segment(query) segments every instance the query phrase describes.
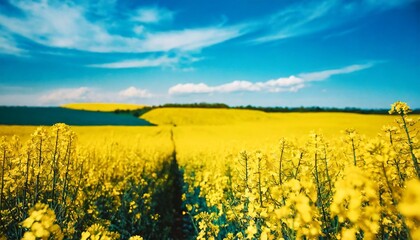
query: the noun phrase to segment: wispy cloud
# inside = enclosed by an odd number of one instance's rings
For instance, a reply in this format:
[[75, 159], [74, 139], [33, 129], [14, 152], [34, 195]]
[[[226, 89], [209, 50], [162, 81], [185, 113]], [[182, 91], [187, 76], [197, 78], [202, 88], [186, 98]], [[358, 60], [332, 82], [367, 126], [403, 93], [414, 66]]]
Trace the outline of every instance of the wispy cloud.
[[242, 26], [238, 25], [239, 26], [225, 27], [216, 26], [194, 29], [188, 29], [177, 31], [159, 32], [161, 33], [148, 34], [142, 44], [143, 52], [152, 51], [150, 52], [167, 51], [175, 49], [186, 51], [195, 50], [214, 45], [235, 38], [244, 34], [246, 30]]
[[304, 73], [293, 76], [275, 79], [262, 82], [237, 81], [215, 86], [210, 86], [204, 83], [192, 83], [178, 84], [170, 88], [167, 92], [171, 95], [210, 93], [221, 93], [244, 92], [296, 92], [305, 87], [307, 82], [316, 81], [322, 81], [327, 79], [334, 75], [351, 73], [372, 67], [374, 63], [367, 63], [369, 64], [352, 65], [337, 69], [334, 69], [317, 72]]
[[45, 93], [32, 96], [33, 98], [31, 104], [42, 105], [58, 105], [66, 103], [77, 102], [132, 102], [138, 100], [149, 99], [155, 96], [155, 95], [146, 89], [131, 86], [125, 89], [118, 91], [106, 91], [101, 89], [83, 86], [84, 87], [70, 88], [65, 88], [53, 89]]
[[317, 1], [313, 2], [301, 2], [293, 5], [281, 10], [275, 14], [271, 15], [268, 19], [263, 22], [270, 22], [263, 27], [263, 35], [255, 39], [254, 42], [266, 42], [283, 39], [314, 32], [321, 30], [327, 27], [327, 23], [321, 22], [320, 19], [327, 15], [332, 8], [337, 4], [336, 1], [324, 1], [320, 2]]
[[350, 34], [354, 32], [358, 29], [357, 27], [353, 27], [353, 28], [346, 29], [342, 31], [339, 31], [333, 32], [324, 36], [323, 38], [326, 39], [334, 38], [339, 37], [345, 36]]
[[120, 96], [123, 98], [149, 98], [153, 97], [153, 94], [148, 91], [149, 90], [133, 87], [135, 86], [132, 86], [119, 92], [119, 96]]
[[264, 82], [257, 82], [255, 83], [247, 81], [235, 81], [228, 83], [220, 85], [214, 86], [210, 86], [204, 83], [193, 84], [195, 83], [178, 84], [170, 88], [167, 92], [171, 95], [187, 94], [196, 93], [221, 93], [244, 92], [258, 92], [262, 91], [273, 92], [287, 92], [285, 91], [294, 92], [299, 90], [299, 89], [304, 87], [304, 83], [303, 79], [292, 76], [286, 78], [282, 78], [271, 80]]
[[[93, 52], [115, 52], [128, 53], [151, 52], [164, 52], [174, 50], [188, 51], [201, 49], [233, 39], [251, 32], [256, 36], [253, 41], [257, 43], [267, 42], [316, 32], [346, 22], [375, 11], [379, 11], [397, 7], [413, 1], [414, 0], [401, 0], [381, 1], [373, 0], [351, 1], [313, 1], [295, 2], [288, 6], [269, 16], [232, 25], [220, 25], [216, 24], [191, 28], [162, 31], [157, 31], [146, 26], [174, 19], [174, 12], [165, 8], [155, 6], [143, 7], [131, 10], [122, 16], [121, 22], [131, 22], [131, 25], [122, 24], [116, 32], [114, 21], [106, 21], [101, 18], [93, 20], [87, 16], [93, 13], [103, 17], [107, 15], [116, 15], [114, 8], [115, 0], [102, 0], [95, 4], [84, 4], [65, 1], [21, 1], [17, 0], [10, 3], [23, 12], [22, 16], [12, 16], [5, 13], [0, 13], [0, 26], [9, 33], [18, 35], [42, 45], [58, 48], [72, 49]], [[19, 49], [11, 38], [3, 34], [0, 37], [2, 52], [11, 53], [17, 53]], [[127, 33], [127, 27], [133, 31], [131, 35]]]
[[[171, 28], [170, 24], [164, 28], [155, 27], [161, 23], [171, 23], [177, 16], [174, 11], [157, 5], [130, 9], [123, 14], [116, 13], [115, 0], [103, 0], [86, 3], [66, 1], [28, 1], [14, 0], [9, 3], [23, 14], [15, 15], [9, 14], [5, 11], [0, 12], [0, 54], [8, 54], [21, 55], [32, 52], [30, 48], [25, 49], [17, 39], [25, 39], [47, 47], [51, 47], [50, 52], [62, 50], [74, 50], [98, 53], [145, 53], [168, 54], [173, 52], [192, 53], [198, 53], [202, 49], [246, 35], [254, 43], [263, 43], [318, 32], [372, 12], [394, 8], [408, 3], [413, 0], [393, 0], [384, 2], [379, 0], [345, 1], [315, 1], [293, 2], [272, 15], [252, 20], [248, 19], [232, 24], [224, 21], [220, 24], [196, 25], [188, 28]], [[162, 57], [155, 59], [124, 59], [118, 58], [108, 63], [91, 64], [91, 67], [106, 68], [133, 68], [163, 66], [174, 64], [176, 59]]]
[[46, 1], [37, 2], [29, 1], [16, 1], [12, 3], [19, 9], [25, 13], [25, 17], [20, 17], [0, 15], [0, 24], [11, 32], [43, 45], [62, 48], [66, 48], [93, 51], [100, 51], [105, 46], [115, 41], [103, 28], [88, 21], [84, 15], [84, 9], [80, 6], [65, 4], [50, 4]]
[[360, 1], [355, 1], [345, 2], [345, 5], [348, 10], [357, 10], [357, 8], [362, 8], [362, 10], [369, 11], [375, 10], [382, 11], [387, 10], [392, 8], [396, 8], [417, 1], [415, 0], [389, 0], [385, 1], [379, 0], [364, 0]]
[[42, 104], [60, 104], [70, 102], [92, 101], [98, 98], [98, 94], [96, 93], [94, 89], [86, 87], [81, 87], [77, 88], [67, 88], [57, 89], [40, 96], [39, 101]]
[[[0, 105], [5, 106], [35, 106], [44, 105], [40, 103], [39, 104], [38, 98], [39, 100], [39, 96], [38, 94], [28, 93], [8, 93], [6, 94], [0, 94]], [[47, 105], [49, 104], [44, 104]]]
[[329, 78], [334, 75], [345, 74], [346, 74], [358, 71], [372, 67], [374, 64], [372, 61], [371, 63], [351, 65], [343, 68], [327, 70], [323, 71], [306, 73], [302, 73], [297, 76], [307, 81], [320, 81], [325, 80]]
[[[25, 13], [25, 17], [8, 16], [0, 13], [0, 25], [6, 29], [11, 33], [19, 35], [39, 44], [52, 47], [71, 49], [93, 52], [118, 52], [125, 53], [154, 52], [162, 52], [174, 50], [188, 51], [192, 50], [196, 50], [217, 44], [239, 36], [245, 33], [240, 25], [236, 26], [223, 27], [218, 25], [188, 29], [159, 32], [153, 31], [145, 31], [144, 26], [133, 27], [137, 35], [129, 36], [120, 34], [112, 33], [108, 30], [111, 26], [105, 22], [93, 22], [88, 19], [85, 7], [81, 5], [71, 4], [67, 2], [59, 2], [51, 3], [47, 1], [34, 2], [32, 1], [14, 1], [13, 5]], [[167, 10], [156, 9], [140, 9], [137, 18], [138, 21], [148, 22], [159, 21], [170, 18], [173, 14]]]
[[161, 56], [163, 57], [155, 58], [144, 59], [128, 60], [122, 61], [109, 63], [99, 64], [88, 65], [88, 67], [103, 68], [119, 69], [120, 68], [139, 68], [152, 67], [171, 66], [174, 64], [178, 63], [179, 59], [177, 57], [173, 57]]
[[25, 51], [21, 49], [17, 46], [15, 41], [14, 41], [13, 37], [3, 32], [0, 32], [0, 53], [19, 56]]
[[0, 105], [3, 106], [34, 106], [41, 105], [39, 101], [40, 95], [34, 88], [30, 87], [21, 86], [5, 84], [0, 83]]
[[98, 16], [108, 18], [110, 17], [110, 14], [114, 14], [117, 9], [116, 5], [118, 1], [119, 0], [98, 0], [94, 1], [81, 1], [80, 3], [83, 7], [96, 16]]
[[[274, 41], [319, 32], [354, 20], [377, 11], [383, 11], [402, 6], [414, 1], [415, 0], [399, 0], [385, 1], [373, 0], [351, 1], [336, 1], [325, 0], [321, 1], [306, 1], [296, 2], [272, 15], [265, 19], [259, 20], [260, 24], [260, 35], [252, 40], [253, 43], [261, 43]], [[346, 32], [344, 33], [350, 33], [350, 30]]]
[[171, 21], [174, 15], [174, 12], [164, 8], [152, 7], [143, 7], [145, 8], [140, 8], [135, 11], [133, 15], [132, 20], [138, 22], [148, 24], [155, 24], [159, 23], [163, 21]]

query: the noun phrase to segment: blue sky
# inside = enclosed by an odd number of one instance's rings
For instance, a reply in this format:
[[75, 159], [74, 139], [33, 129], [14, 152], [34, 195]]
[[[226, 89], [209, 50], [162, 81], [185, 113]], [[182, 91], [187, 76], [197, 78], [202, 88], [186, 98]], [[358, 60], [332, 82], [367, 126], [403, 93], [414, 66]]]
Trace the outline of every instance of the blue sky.
[[221, 102], [234, 105], [281, 106], [308, 106], [386, 108], [396, 100], [406, 101], [414, 108], [420, 108], [420, 2], [407, 0], [370, 0], [348, 1], [331, 0], [303, 1], [264, 1], [250, 0], [208, 1], [186, 0], [136, 1], [120, 0], [78, 1], [36, 1], [0, 0], [0, 105], [40, 105], [53, 106], [71, 102], [125, 102], [147, 104], [207, 102]]

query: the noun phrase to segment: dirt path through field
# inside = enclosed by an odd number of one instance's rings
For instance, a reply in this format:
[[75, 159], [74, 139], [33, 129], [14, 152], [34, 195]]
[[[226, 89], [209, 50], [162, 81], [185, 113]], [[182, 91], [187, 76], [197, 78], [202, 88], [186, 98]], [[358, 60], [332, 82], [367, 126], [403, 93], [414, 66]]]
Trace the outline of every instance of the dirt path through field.
[[168, 231], [169, 237], [171, 239], [189, 239], [192, 235], [192, 224], [188, 218], [183, 215], [182, 202], [183, 185], [184, 185], [183, 173], [178, 164], [176, 148], [172, 129], [171, 131], [171, 140], [173, 144], [173, 150], [171, 159], [167, 166], [163, 166], [163, 171], [167, 171], [168, 176], [165, 189], [161, 193], [158, 199], [158, 206], [157, 211], [162, 217], [161, 226], [159, 226], [162, 231]]

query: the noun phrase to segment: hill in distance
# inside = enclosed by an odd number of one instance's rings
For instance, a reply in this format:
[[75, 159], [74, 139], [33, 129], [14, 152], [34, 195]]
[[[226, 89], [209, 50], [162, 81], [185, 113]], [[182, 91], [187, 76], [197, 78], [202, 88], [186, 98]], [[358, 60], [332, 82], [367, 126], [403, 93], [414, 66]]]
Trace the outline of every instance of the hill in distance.
[[146, 105], [137, 104], [119, 103], [101, 103], [97, 102], [99, 103], [70, 103], [61, 105], [62, 108], [66, 108], [76, 110], [94, 111], [107, 112], [113, 112], [117, 110], [135, 110], [144, 108]]

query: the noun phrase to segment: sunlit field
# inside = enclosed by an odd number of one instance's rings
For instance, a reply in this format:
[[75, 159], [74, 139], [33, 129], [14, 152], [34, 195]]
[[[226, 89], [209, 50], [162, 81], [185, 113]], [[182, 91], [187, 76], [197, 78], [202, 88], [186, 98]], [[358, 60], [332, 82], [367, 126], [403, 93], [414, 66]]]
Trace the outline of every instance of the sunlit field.
[[[130, 145], [141, 140], [141, 145], [149, 145], [148, 138], [172, 130], [176, 138], [178, 147], [187, 149], [186, 152], [194, 151], [203, 153], [210, 152], [226, 153], [227, 150], [234, 153], [246, 148], [258, 149], [277, 144], [282, 137], [286, 137], [294, 139], [305, 139], [313, 131], [317, 131], [328, 137], [336, 137], [344, 133], [344, 129], [355, 128], [359, 134], [369, 137], [374, 137], [379, 133], [384, 125], [391, 125], [395, 123], [395, 116], [345, 113], [270, 113], [248, 110], [206, 109], [162, 108], [151, 111], [140, 117], [158, 125], [153, 127], [96, 126], [73, 126], [72, 130], [78, 135], [78, 140], [82, 145], [101, 144], [111, 141], [117, 142], [121, 145]], [[17, 135], [24, 141], [30, 138], [30, 135], [38, 126], [9, 126], [3, 125], [0, 129], [1, 136], [10, 136]], [[414, 119], [420, 115], [412, 115]]]
[[240, 1], [42, 0], [0, 0], [0, 240], [326, 240], [420, 240], [420, 20], [420, 1], [411, 0], [389, 1], [368, 0]]
[[140, 109], [146, 106], [144, 105], [136, 104], [116, 103], [71, 103], [67, 104], [63, 104], [62, 107], [70, 109], [81, 110], [92, 111], [96, 111], [111, 112], [117, 110], [131, 110]]
[[45, 127], [29, 126], [1, 126], [1, 168], [0, 225], [2, 235], [8, 239], [64, 239], [166, 239], [174, 236], [181, 239], [420, 239], [420, 172], [418, 160], [420, 153], [417, 131], [418, 115], [410, 115], [408, 106], [399, 102], [392, 106], [392, 115], [368, 115], [344, 113], [266, 113], [258, 111], [222, 109], [185, 109], [163, 108], [155, 109], [140, 117], [158, 125], [146, 127], [125, 127], [107, 126], [85, 127], [60, 124]]

